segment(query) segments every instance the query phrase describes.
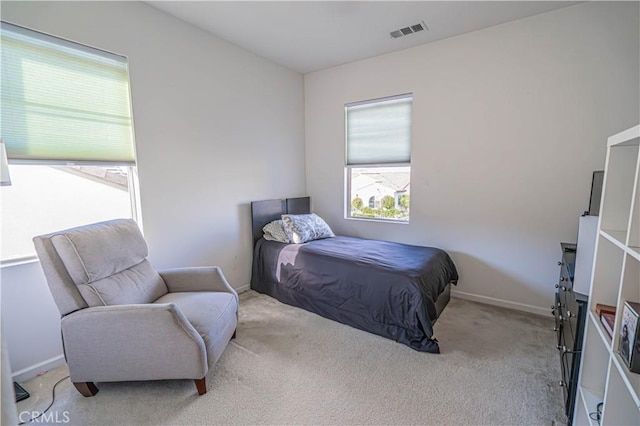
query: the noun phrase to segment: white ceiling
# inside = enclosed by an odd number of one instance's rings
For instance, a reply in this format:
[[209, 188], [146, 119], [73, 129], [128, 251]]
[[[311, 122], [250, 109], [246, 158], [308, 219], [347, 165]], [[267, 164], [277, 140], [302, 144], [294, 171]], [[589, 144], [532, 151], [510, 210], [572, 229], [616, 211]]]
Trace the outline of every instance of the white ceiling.
[[[510, 1], [295, 1], [147, 1], [152, 6], [283, 66], [302, 73], [307, 73], [443, 39], [568, 6], [579, 2], [533, 1], [524, 2]], [[394, 30], [416, 24], [424, 20], [429, 30], [392, 40], [389, 33]]]

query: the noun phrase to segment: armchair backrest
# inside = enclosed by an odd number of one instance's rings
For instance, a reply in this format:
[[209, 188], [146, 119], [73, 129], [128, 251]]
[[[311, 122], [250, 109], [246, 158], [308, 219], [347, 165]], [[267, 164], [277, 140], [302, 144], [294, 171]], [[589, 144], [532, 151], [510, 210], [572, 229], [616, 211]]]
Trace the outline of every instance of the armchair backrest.
[[90, 306], [98, 306], [137, 303], [150, 303], [168, 292], [166, 284], [147, 260], [148, 250], [146, 243], [136, 223], [129, 219], [118, 219], [79, 227], [40, 236], [34, 238], [34, 244], [52, 294], [62, 315]]

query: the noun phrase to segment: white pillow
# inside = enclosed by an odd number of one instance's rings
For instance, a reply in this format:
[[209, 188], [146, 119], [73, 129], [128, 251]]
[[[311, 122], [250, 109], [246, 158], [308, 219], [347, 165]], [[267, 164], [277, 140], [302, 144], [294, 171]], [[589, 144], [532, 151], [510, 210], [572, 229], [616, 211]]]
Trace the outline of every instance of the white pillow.
[[299, 244], [318, 239], [333, 237], [335, 236], [331, 229], [325, 221], [317, 215], [313, 213], [312, 214], [294, 215], [286, 214], [282, 215], [283, 229], [291, 243]]
[[275, 241], [288, 244], [290, 241], [285, 232], [283, 228], [283, 220], [276, 220], [269, 223], [263, 227], [264, 238], [271, 241]]

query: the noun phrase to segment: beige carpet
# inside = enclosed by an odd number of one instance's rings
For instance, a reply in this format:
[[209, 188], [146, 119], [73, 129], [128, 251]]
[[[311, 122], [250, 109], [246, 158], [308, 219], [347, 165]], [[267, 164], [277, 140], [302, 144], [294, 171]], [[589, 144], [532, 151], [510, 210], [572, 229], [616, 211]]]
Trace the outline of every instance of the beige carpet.
[[[473, 424], [548, 425], [567, 422], [562, 410], [558, 353], [555, 349], [552, 319], [452, 298], [435, 328], [443, 354], [437, 355], [417, 352], [401, 344], [327, 320], [311, 313], [279, 303], [275, 299], [250, 291], [241, 295], [240, 322], [237, 339], [232, 342], [215, 368], [207, 377], [208, 393], [198, 398], [193, 382], [186, 380], [147, 382], [99, 383], [99, 394], [91, 398], [81, 398], [67, 379], [58, 386], [56, 402], [50, 411], [60, 419], [69, 418], [69, 424], [357, 424]], [[34, 395], [18, 405], [18, 411], [43, 409], [49, 404], [52, 384], [68, 373], [65, 367], [23, 384]]]

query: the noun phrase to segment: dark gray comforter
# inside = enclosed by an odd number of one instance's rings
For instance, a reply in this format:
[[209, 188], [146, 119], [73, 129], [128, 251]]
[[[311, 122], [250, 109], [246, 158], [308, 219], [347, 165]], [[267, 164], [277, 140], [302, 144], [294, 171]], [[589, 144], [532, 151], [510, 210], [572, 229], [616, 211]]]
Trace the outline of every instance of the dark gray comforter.
[[438, 343], [433, 338], [432, 320], [438, 318], [434, 302], [448, 284], [458, 279], [456, 268], [450, 256], [441, 249], [415, 246], [382, 241], [339, 236], [302, 244], [286, 244], [260, 239], [255, 247], [251, 285], [252, 289], [272, 296], [284, 303], [299, 307], [333, 320], [398, 341], [420, 351], [439, 353]]

